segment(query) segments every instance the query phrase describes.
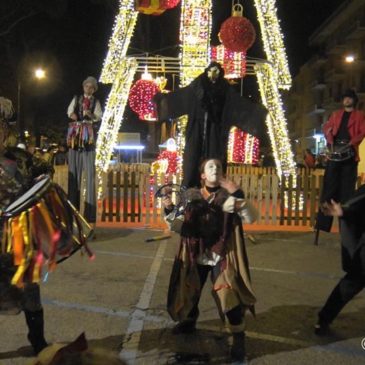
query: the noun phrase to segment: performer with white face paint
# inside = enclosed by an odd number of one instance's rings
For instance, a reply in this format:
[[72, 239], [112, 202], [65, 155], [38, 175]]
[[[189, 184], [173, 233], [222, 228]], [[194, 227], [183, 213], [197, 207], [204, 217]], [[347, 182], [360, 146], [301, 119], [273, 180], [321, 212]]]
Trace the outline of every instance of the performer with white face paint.
[[[173, 211], [174, 206], [169, 195], [163, 199], [167, 221], [170, 227], [181, 227], [174, 230], [180, 233], [181, 237], [179, 248], [175, 259], [170, 281], [168, 296], [168, 311], [172, 319], [179, 322], [173, 329], [174, 334], [194, 332], [199, 313], [198, 305], [201, 293], [209, 273], [213, 284], [213, 295], [217, 303], [221, 318], [227, 321], [227, 325], [233, 335], [233, 344], [231, 350], [231, 358], [236, 361], [243, 361], [245, 357], [244, 335], [244, 314], [247, 309], [253, 312], [256, 299], [251, 284], [248, 261], [243, 235], [242, 222], [251, 223], [256, 219], [257, 212], [245, 198], [242, 190], [233, 182], [224, 178], [222, 174], [222, 163], [214, 158], [203, 162], [200, 168], [202, 184], [202, 189], [191, 189], [186, 192], [188, 201], [184, 215], [177, 218]], [[183, 219], [182, 225], [175, 224], [176, 219]]]

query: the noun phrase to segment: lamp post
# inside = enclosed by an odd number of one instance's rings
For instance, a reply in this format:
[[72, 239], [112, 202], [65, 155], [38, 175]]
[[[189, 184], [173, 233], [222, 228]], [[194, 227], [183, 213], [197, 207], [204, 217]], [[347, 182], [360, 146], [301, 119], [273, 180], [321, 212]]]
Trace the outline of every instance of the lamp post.
[[[18, 93], [17, 97], [18, 99], [17, 116], [19, 127], [20, 141], [24, 143], [25, 141], [25, 130], [24, 119], [21, 113], [22, 112], [21, 107], [22, 82], [20, 78], [18, 81]], [[46, 71], [42, 68], [36, 68], [33, 73], [33, 77], [38, 80], [41, 80], [46, 78]], [[34, 124], [35, 130], [37, 130], [37, 124], [35, 121]], [[39, 141], [35, 142], [38, 146], [39, 142]]]

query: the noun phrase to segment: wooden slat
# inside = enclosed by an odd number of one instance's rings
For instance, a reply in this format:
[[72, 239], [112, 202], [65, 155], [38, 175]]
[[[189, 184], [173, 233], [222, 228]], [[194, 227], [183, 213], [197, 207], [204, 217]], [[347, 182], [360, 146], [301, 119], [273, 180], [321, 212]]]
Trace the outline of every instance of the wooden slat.
[[112, 222], [113, 220], [113, 180], [114, 172], [112, 171], [111, 170], [108, 174], [108, 218], [109, 222]]
[[123, 222], [128, 222], [128, 194], [129, 178], [129, 174], [126, 170], [123, 174]]
[[308, 197], [309, 181], [309, 177], [308, 175], [304, 175], [303, 180], [303, 201], [302, 220], [302, 225], [305, 226], [307, 225], [308, 217], [307, 219], [308, 211]]
[[143, 185], [144, 181], [142, 177], [143, 175], [140, 173], [137, 174], [138, 184], [138, 191], [137, 189], [138, 201], [137, 205], [138, 213], [137, 211], [138, 217], [138, 222], [141, 222], [142, 220], [142, 212], [141, 207], [143, 199], [144, 186]]
[[136, 173], [137, 172], [133, 171], [130, 173], [131, 177], [131, 193], [130, 197], [131, 205], [130, 203], [131, 208], [131, 212], [130, 214], [131, 218], [131, 222], [135, 222], [136, 212], [136, 203], [135, 205], [136, 199]]
[[116, 173], [116, 195], [115, 199], [116, 209], [116, 221], [119, 222], [121, 221], [120, 206], [121, 208], [121, 173], [122, 172], [118, 171]]
[[285, 187], [286, 179], [284, 175], [282, 175], [280, 189], [280, 225], [284, 225], [285, 219]]
[[288, 225], [290, 225], [292, 224], [292, 220], [293, 202], [293, 177], [291, 174], [288, 179], [288, 200], [287, 217], [287, 221]]
[[269, 175], [265, 174], [263, 177], [264, 180], [264, 184], [263, 184], [265, 192], [265, 216], [265, 224], [267, 225], [269, 224], [270, 216], [270, 203], [271, 183], [271, 178]]
[[277, 223], [277, 205], [279, 186], [279, 179], [276, 175], [272, 175], [271, 179], [272, 183], [271, 185], [272, 187], [272, 224], [276, 225]]
[[302, 191], [301, 186], [302, 181], [301, 176], [297, 176], [296, 186], [295, 191], [295, 221], [294, 225], [297, 226], [299, 225], [300, 217], [300, 201], [302, 200], [301, 191]]
[[257, 191], [258, 209], [258, 216], [257, 223], [259, 224], [261, 223], [262, 211], [262, 206], [263, 184], [262, 177], [258, 177]]

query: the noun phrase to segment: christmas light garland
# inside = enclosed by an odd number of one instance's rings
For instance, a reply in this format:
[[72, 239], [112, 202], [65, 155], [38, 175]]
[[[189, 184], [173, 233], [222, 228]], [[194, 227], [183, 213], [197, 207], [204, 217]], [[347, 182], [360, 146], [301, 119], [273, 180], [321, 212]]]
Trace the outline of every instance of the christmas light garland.
[[[183, 0], [181, 5], [180, 36], [181, 49], [180, 54], [180, 82], [182, 87], [186, 86], [198, 76], [202, 73], [209, 63], [210, 59], [210, 51], [211, 17], [211, 0]], [[185, 139], [186, 127], [188, 120], [187, 115], [178, 119], [177, 125], [179, 132], [177, 138], [177, 143], [179, 151], [183, 151], [185, 144]]]
[[277, 79], [278, 85], [280, 89], [289, 89], [292, 83], [292, 79], [290, 73], [282, 33], [277, 15], [276, 0], [254, 0], [255, 5], [257, 12], [260, 25], [264, 49], [268, 59], [274, 66], [275, 71], [278, 75]]
[[119, 13], [116, 17], [111, 38], [110, 37], [108, 51], [103, 67], [100, 78], [101, 82], [106, 84], [113, 83], [120, 69], [122, 60], [126, 55], [136, 24], [138, 12], [134, 10], [134, 0], [120, 0]]
[[119, 129], [123, 119], [123, 115], [128, 98], [129, 91], [131, 86], [138, 66], [137, 61], [133, 58], [124, 58], [120, 64], [120, 69], [110, 92], [103, 115], [102, 121], [97, 141], [96, 150], [96, 167], [99, 172], [108, 170], [109, 162], [118, 134]]
[[275, 69], [268, 63], [263, 63], [261, 64], [256, 64], [255, 69], [257, 77], [262, 100], [263, 103], [269, 112], [266, 121], [270, 137], [273, 153], [279, 176], [283, 175], [296, 175], [294, 157], [291, 148], [288, 131], [281, 98], [277, 83], [277, 74]]

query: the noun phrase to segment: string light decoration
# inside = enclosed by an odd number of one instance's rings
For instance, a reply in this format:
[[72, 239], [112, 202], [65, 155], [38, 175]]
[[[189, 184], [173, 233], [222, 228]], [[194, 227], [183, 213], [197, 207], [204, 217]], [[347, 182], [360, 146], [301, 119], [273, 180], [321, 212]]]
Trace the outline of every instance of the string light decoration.
[[102, 171], [106, 171], [109, 165], [110, 156], [112, 155], [113, 147], [115, 145], [119, 129], [121, 125], [126, 104], [128, 100], [128, 96], [138, 65], [135, 58], [125, 58], [121, 60], [119, 72], [116, 77], [109, 95], [103, 115], [96, 146], [96, 165], [99, 175], [100, 175]]
[[157, 93], [161, 91], [155, 80], [139, 79], [133, 86], [130, 90], [129, 95], [129, 104], [132, 110], [138, 114], [139, 119], [149, 121], [155, 121], [157, 118], [156, 110], [152, 101], [152, 99]]
[[176, 151], [170, 151], [164, 150], [166, 151], [163, 151], [158, 155], [157, 160], [160, 164], [162, 161], [166, 161], [166, 165], [165, 165], [163, 170], [159, 170], [158, 172], [160, 173], [171, 174], [175, 174], [178, 172], [179, 168], [179, 157]]
[[223, 45], [220, 45], [215, 47], [211, 47], [211, 61], [215, 61], [221, 64], [224, 69], [225, 73], [225, 78], [230, 79], [240, 78], [245, 76], [246, 70], [246, 52], [235, 52], [228, 49]]
[[264, 48], [268, 61], [274, 65], [275, 72], [278, 74], [277, 81], [280, 89], [290, 89], [292, 82], [287, 57], [282, 34], [277, 14], [276, 4], [276, 0], [254, 0], [254, 2], [258, 15]]
[[290, 175], [296, 176], [294, 158], [290, 145], [289, 136], [280, 93], [278, 87], [276, 69], [269, 63], [255, 64], [255, 69], [258, 81], [262, 101], [269, 112], [266, 121], [271, 142], [273, 153], [277, 168], [279, 177], [283, 174], [287, 176]]
[[134, 0], [120, 0], [119, 13], [116, 17], [113, 29], [112, 35], [109, 41], [108, 52], [104, 62], [100, 78], [100, 82], [107, 84], [113, 83], [120, 69], [122, 60], [126, 55], [136, 24], [138, 12], [134, 10]]
[[[211, 0], [182, 0], [181, 8], [180, 35], [181, 50], [179, 55], [180, 59], [180, 81], [182, 87], [186, 86], [204, 71], [205, 67], [209, 64], [210, 58], [210, 45], [211, 23]], [[186, 127], [188, 120], [186, 115], [178, 119], [177, 124], [179, 132], [177, 137], [178, 151], [182, 151], [185, 145], [185, 139]]]
[[251, 164], [257, 164], [259, 156], [259, 139], [243, 131], [236, 127], [233, 127], [230, 132], [229, 136], [228, 149], [228, 162], [236, 163]]

